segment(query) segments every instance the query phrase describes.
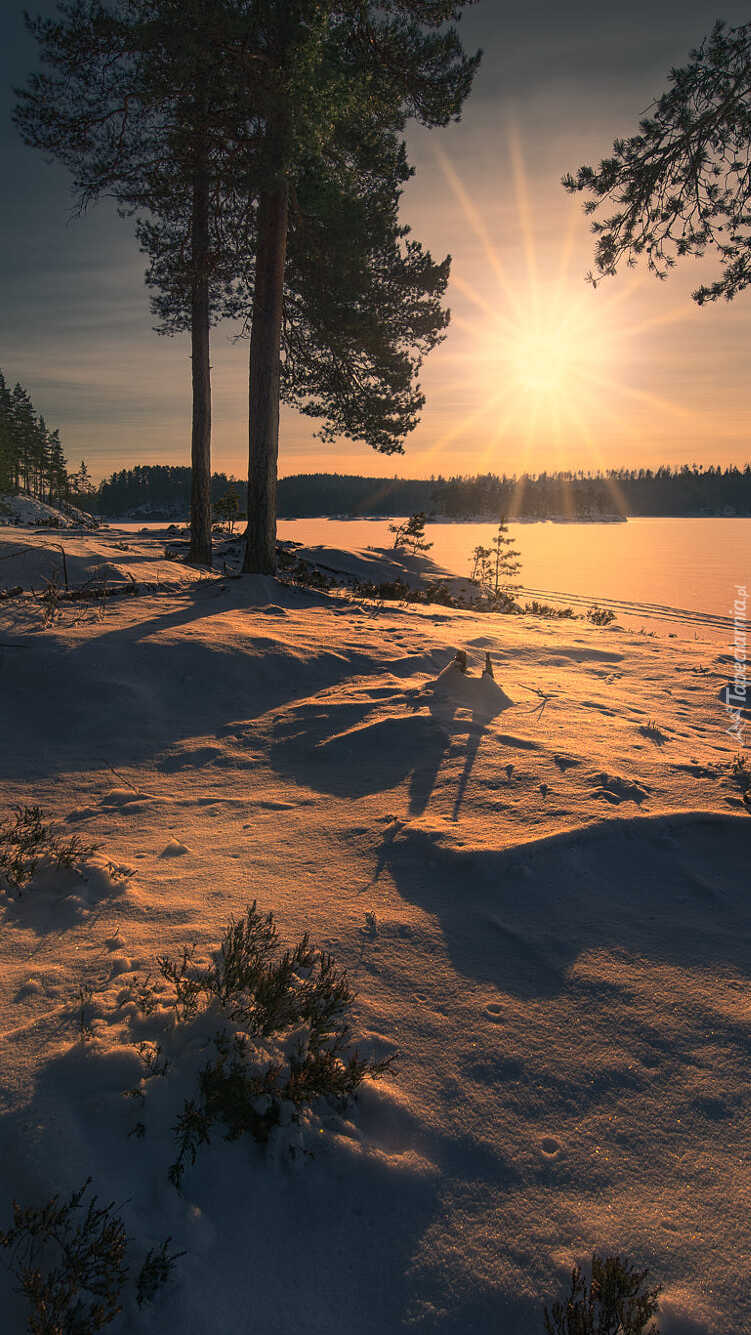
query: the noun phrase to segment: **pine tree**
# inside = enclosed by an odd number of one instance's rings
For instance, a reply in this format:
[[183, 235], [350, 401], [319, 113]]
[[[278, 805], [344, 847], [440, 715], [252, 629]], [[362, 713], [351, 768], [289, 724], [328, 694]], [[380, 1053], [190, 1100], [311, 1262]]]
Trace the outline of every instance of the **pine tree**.
[[55, 429], [49, 435], [49, 481], [50, 503], [54, 505], [64, 503], [68, 500], [69, 492], [69, 479], [67, 471], [67, 462], [64, 455], [60, 439], [59, 430]]
[[496, 605], [507, 605], [513, 602], [513, 594], [520, 587], [513, 579], [521, 570], [520, 554], [513, 544], [513, 540], [509, 535], [505, 521], [501, 518], [495, 538], [488, 548], [478, 544], [473, 553], [473, 564], [471, 580], [479, 585], [490, 602]]
[[70, 478], [70, 489], [72, 493], [74, 501], [79, 501], [85, 504], [89, 498], [93, 495], [96, 490], [85, 461], [81, 460], [80, 468], [77, 473], [73, 474]]
[[455, 28], [445, 26], [460, 15], [464, 0], [392, 0], [387, 6], [357, 2], [304, 4], [271, 0], [267, 7], [267, 64], [260, 102], [264, 136], [254, 161], [258, 195], [250, 322], [249, 501], [244, 570], [271, 573], [275, 567], [276, 495], [280, 397], [323, 420], [322, 437], [346, 436], [364, 440], [383, 452], [401, 451], [404, 436], [416, 426], [423, 401], [416, 379], [422, 357], [439, 341], [448, 318], [439, 306], [448, 278], [448, 261], [438, 264], [397, 225], [398, 201], [402, 185], [411, 173], [400, 136], [409, 117], [428, 127], [458, 118], [480, 58], [466, 58]]
[[37, 422], [30, 397], [20, 383], [16, 383], [11, 394], [11, 418], [16, 457], [16, 487], [21, 486], [31, 494], [34, 471], [34, 465], [38, 434]]
[[248, 126], [247, 101], [260, 55], [252, 48], [259, 5], [250, 0], [115, 0], [108, 6], [93, 0], [60, 5], [58, 18], [27, 20], [47, 69], [31, 76], [27, 88], [21, 91], [14, 118], [25, 141], [66, 165], [72, 173], [77, 206], [81, 210], [104, 193], [114, 197], [124, 211], [138, 214], [139, 237], [147, 249], [171, 233], [173, 255], [178, 253], [188, 291], [193, 401], [192, 440], [191, 559], [199, 564], [211, 565], [210, 476], [211, 415], [209, 341], [212, 278], [222, 252], [222, 189], [228, 125], [242, 138]]
[[49, 489], [50, 469], [50, 448], [49, 433], [44, 419], [40, 414], [36, 426], [36, 436], [34, 452], [34, 472], [33, 491], [38, 498], [44, 501], [50, 499]]
[[214, 520], [226, 524], [230, 534], [234, 534], [234, 525], [239, 516], [239, 505], [238, 498], [235, 492], [227, 492], [217, 500], [213, 507]]
[[394, 548], [405, 547], [410, 549], [413, 555], [426, 552], [432, 548], [434, 544], [425, 539], [426, 514], [422, 512], [417, 512], [412, 515], [401, 525], [389, 525], [390, 532], [395, 533]]
[[[17, 493], [21, 488], [39, 500], [53, 502], [65, 499], [71, 487], [58, 429], [50, 432], [43, 417], [36, 414], [30, 395], [18, 382], [11, 391], [4, 376], [0, 370], [0, 493]], [[82, 462], [84, 481], [93, 489], [85, 463]]]
[[612, 153], [595, 168], [586, 165], [562, 179], [569, 192], [587, 191], [594, 197], [585, 204], [585, 212], [592, 215], [604, 202], [616, 211], [591, 225], [596, 236], [595, 264], [597, 277], [613, 275], [622, 261], [631, 266], [644, 256], [653, 274], [663, 279], [679, 258], [687, 255], [702, 256], [709, 247], [719, 256], [723, 272], [716, 282], [700, 287], [692, 294], [699, 305], [722, 296], [729, 300], [751, 283], [751, 206], [749, 82], [751, 63], [751, 23], [732, 28], [719, 21], [697, 50], [691, 51], [688, 65], [670, 72], [670, 88], [649, 107], [635, 135], [614, 141]]
[[0, 494], [14, 491], [17, 485], [17, 462], [13, 427], [12, 398], [4, 377], [0, 370]]

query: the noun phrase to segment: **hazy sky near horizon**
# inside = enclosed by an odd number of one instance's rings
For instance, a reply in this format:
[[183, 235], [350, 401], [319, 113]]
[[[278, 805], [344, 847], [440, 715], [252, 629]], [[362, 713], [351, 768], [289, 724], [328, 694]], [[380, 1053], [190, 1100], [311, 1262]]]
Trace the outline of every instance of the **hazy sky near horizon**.
[[[449, 302], [454, 317], [446, 341], [426, 362], [421, 380], [428, 400], [420, 426], [407, 440], [405, 456], [385, 457], [349, 440], [325, 446], [315, 439], [313, 421], [283, 410], [279, 472], [332, 471], [401, 476], [698, 462], [747, 462], [751, 432], [751, 294], [699, 309], [689, 295], [718, 265], [687, 260], [662, 284], [638, 268], [592, 289], [583, 281], [592, 257], [592, 237], [580, 203], [559, 186], [562, 173], [606, 155], [615, 136], [632, 132], [640, 114], [719, 16], [734, 25], [751, 19], [747, 6], [683, 0], [642, 0], [608, 8], [592, 0], [530, 0], [522, 6], [479, 0], [460, 24], [467, 49], [484, 48], [483, 64], [460, 124], [436, 131], [409, 130], [408, 143], [417, 174], [403, 196], [402, 217], [436, 256], [453, 255]], [[21, 380], [50, 425], [59, 426], [69, 459], [85, 457], [95, 477], [135, 463], [185, 463], [189, 460], [190, 369], [187, 337], [167, 340], [154, 334], [140, 256], [128, 221], [118, 219], [109, 200], [73, 221], [67, 174], [22, 145], [9, 119], [13, 92], [36, 65], [35, 45], [23, 28], [23, 5], [7, 0], [0, 26], [0, 150], [4, 188], [0, 216], [0, 366], [10, 381]], [[220, 325], [213, 334], [214, 467], [243, 476], [247, 467], [247, 342], [232, 342], [232, 328]]]

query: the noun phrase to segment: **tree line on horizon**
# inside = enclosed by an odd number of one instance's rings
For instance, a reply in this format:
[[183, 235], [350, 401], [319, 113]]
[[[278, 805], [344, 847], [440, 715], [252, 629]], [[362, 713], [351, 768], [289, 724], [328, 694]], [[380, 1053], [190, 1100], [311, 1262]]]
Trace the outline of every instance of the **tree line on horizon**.
[[[692, 466], [608, 470], [604, 472], [569, 471], [521, 475], [435, 476], [428, 479], [377, 478], [329, 473], [299, 474], [278, 480], [278, 512], [280, 518], [355, 516], [395, 517], [422, 512], [429, 517], [452, 519], [480, 518], [497, 521], [500, 516], [521, 518], [696, 515], [751, 514], [751, 462], [744, 467]], [[101, 516], [166, 519], [184, 519], [190, 507], [190, 468], [160, 465], [140, 465], [112, 473], [90, 498], [89, 507]], [[211, 480], [211, 498], [214, 506], [229, 494], [236, 497], [241, 515], [245, 505], [245, 483], [223, 473], [215, 473]]]
[[95, 490], [84, 460], [76, 472], [70, 472], [63, 450], [59, 429], [49, 430], [43, 416], [36, 413], [30, 395], [19, 382], [10, 389], [0, 369], [0, 494], [15, 494], [22, 491], [39, 500], [55, 507], [86, 501]]

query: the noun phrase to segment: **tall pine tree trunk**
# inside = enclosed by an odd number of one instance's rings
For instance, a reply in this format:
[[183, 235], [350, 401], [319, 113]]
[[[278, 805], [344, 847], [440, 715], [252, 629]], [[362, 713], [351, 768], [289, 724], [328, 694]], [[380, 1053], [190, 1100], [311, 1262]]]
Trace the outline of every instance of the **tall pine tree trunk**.
[[211, 394], [209, 331], [210, 319], [209, 296], [209, 206], [210, 181], [208, 167], [201, 162], [194, 173], [191, 230], [192, 291], [191, 296], [191, 348], [193, 401], [191, 455], [191, 522], [189, 560], [194, 564], [211, 567], [212, 559], [211, 515]]
[[279, 419], [280, 363], [282, 313], [288, 220], [288, 184], [281, 178], [263, 191], [259, 203], [255, 285], [250, 346], [248, 525], [243, 570], [249, 573], [274, 573], [276, 566], [276, 507]]

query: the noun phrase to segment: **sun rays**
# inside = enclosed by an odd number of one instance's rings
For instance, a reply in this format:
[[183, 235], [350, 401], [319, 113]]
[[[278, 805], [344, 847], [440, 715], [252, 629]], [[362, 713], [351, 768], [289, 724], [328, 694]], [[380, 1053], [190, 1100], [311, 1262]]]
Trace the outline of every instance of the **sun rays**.
[[582, 225], [581, 209], [572, 200], [552, 246], [538, 237], [544, 221], [537, 224], [519, 134], [511, 132], [508, 149], [520, 260], [512, 266], [502, 259], [485, 206], [466, 187], [457, 168], [439, 147], [435, 148], [437, 162], [467, 226], [479, 243], [488, 282], [479, 287], [459, 272], [452, 273], [452, 288], [461, 298], [462, 311], [453, 313], [452, 326], [462, 336], [453, 347], [455, 375], [444, 380], [437, 394], [457, 393], [472, 404], [425, 452], [436, 459], [459, 441], [471, 439], [481, 471], [539, 472], [541, 467], [567, 469], [573, 457], [586, 458], [587, 469], [604, 471], [623, 461], [606, 455], [608, 426], [614, 439], [623, 440], [623, 423], [648, 408], [661, 417], [685, 422], [688, 415], [683, 407], [632, 383], [631, 351], [647, 331], [685, 319], [685, 304], [650, 318], [624, 318], [623, 308], [645, 280], [640, 273], [606, 291], [586, 286], [575, 258], [577, 229]]

